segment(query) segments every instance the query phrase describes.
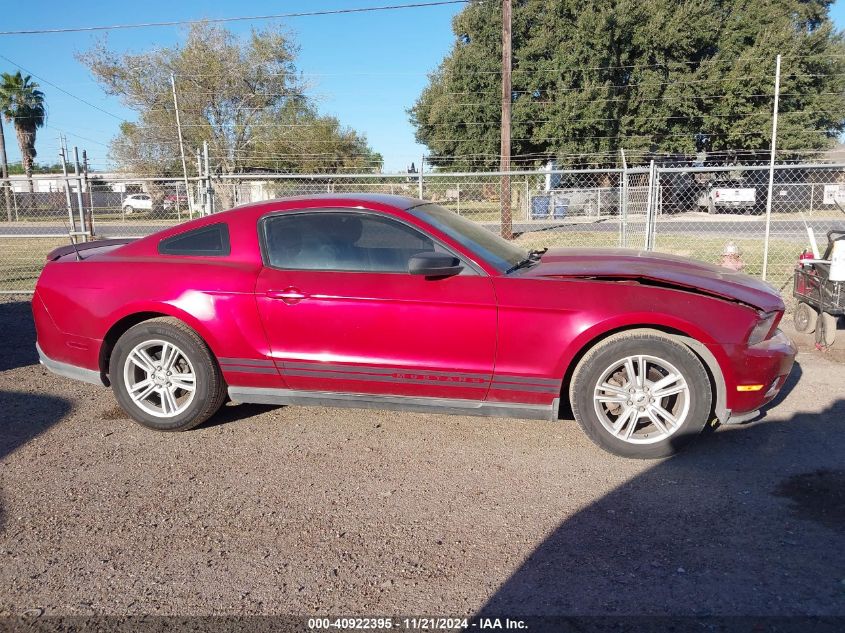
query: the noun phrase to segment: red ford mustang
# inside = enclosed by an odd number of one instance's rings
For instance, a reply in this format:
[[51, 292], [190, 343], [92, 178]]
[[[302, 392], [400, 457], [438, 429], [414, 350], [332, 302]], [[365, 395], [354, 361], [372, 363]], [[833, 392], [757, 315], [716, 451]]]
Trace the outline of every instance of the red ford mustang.
[[613, 453], [636, 458], [669, 455], [710, 423], [746, 420], [781, 389], [792, 366], [796, 348], [777, 327], [785, 305], [769, 285], [744, 275], [678, 257], [623, 250], [555, 250], [530, 252], [432, 203], [392, 196], [339, 194], [278, 200], [250, 205], [189, 222], [135, 241], [102, 241], [53, 251], [40, 277], [32, 303], [42, 364], [59, 374], [112, 388], [121, 406], [139, 423], [158, 430], [186, 430], [213, 416], [227, 396], [237, 402], [386, 408], [557, 420], [562, 400], [592, 440]]

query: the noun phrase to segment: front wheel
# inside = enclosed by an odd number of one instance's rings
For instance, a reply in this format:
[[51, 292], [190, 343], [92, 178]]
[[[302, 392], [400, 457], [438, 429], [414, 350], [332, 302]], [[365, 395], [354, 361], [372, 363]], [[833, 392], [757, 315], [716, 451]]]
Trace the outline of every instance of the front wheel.
[[130, 206], [132, 205], [127, 205], [123, 207], [125, 214], [132, 214], [134, 211], [134, 207]]
[[201, 424], [217, 411], [223, 403], [226, 394], [224, 381], [216, 362], [206, 344], [196, 332], [183, 323], [173, 318], [156, 318], [135, 325], [120, 337], [111, 355], [109, 371], [110, 381], [119, 404], [134, 420], [149, 428], [164, 431], [184, 431]]
[[707, 372], [698, 357], [686, 346], [660, 333], [630, 332], [612, 336], [598, 344], [586, 354], [575, 369], [570, 387], [570, 399], [575, 418], [591, 440], [606, 450], [619, 456], [644, 459], [668, 456], [676, 452], [700, 433], [708, 422], [712, 411], [712, 390]]

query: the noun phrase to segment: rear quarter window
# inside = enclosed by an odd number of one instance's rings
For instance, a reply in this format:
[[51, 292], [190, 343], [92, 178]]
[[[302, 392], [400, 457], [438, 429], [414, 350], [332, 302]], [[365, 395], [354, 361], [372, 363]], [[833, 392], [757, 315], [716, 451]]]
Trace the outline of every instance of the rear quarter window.
[[167, 255], [202, 256], [227, 256], [231, 253], [228, 225], [224, 223], [220, 223], [185, 232], [162, 240], [158, 246], [158, 253]]

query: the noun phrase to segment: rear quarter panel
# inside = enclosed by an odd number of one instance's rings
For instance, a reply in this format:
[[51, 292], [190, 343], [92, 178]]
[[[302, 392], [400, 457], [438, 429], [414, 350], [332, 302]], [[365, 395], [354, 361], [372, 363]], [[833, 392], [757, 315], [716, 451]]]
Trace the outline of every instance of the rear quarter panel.
[[65, 336], [64, 347], [51, 342], [49, 350], [41, 344], [46, 354], [54, 359], [97, 370], [100, 346], [110, 328], [124, 317], [142, 312], [151, 312], [178, 318], [196, 330], [218, 357], [250, 357], [267, 352], [267, 343], [258, 317], [253, 293], [258, 267], [253, 264], [212, 261], [196, 261], [200, 258], [105, 258], [93, 261], [57, 261], [47, 265], [37, 285], [37, 299], [43, 303], [55, 328]]

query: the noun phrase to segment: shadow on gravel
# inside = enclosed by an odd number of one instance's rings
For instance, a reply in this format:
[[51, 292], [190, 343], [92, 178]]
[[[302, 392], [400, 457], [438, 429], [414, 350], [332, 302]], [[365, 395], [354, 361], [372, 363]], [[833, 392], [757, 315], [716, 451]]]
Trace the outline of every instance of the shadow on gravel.
[[271, 411], [281, 409], [283, 406], [275, 405], [249, 404], [236, 404], [228, 403], [223, 407], [213, 416], [208, 421], [196, 428], [199, 430], [239, 421], [262, 415]]
[[0, 339], [6, 342], [4, 353], [0, 355], [0, 371], [4, 371], [38, 363], [39, 359], [35, 347], [36, 337], [34, 323], [30, 303], [26, 301], [0, 303]]
[[4, 457], [44, 432], [63, 418], [71, 410], [71, 403], [68, 399], [37, 394], [0, 390], [0, 410], [2, 414], [0, 418], [0, 460]]
[[845, 550], [842, 539], [845, 528], [845, 472], [842, 468], [845, 451], [845, 400], [839, 400], [820, 414], [799, 413], [788, 419], [728, 428], [703, 436], [686, 451], [660, 463], [583, 510], [554, 530], [482, 607], [476, 617], [607, 615], [706, 615], [715, 614], [845, 615]]
[[[71, 403], [67, 399], [50, 396], [0, 390], [0, 456], [0, 460], [39, 435], [61, 420], [71, 410]], [[0, 532], [4, 525], [4, 510], [0, 503]]]

